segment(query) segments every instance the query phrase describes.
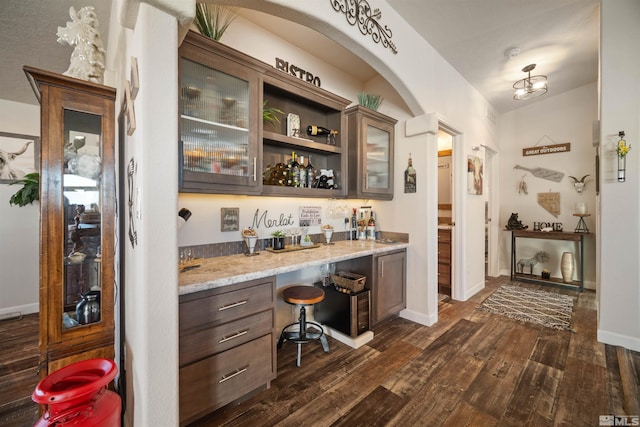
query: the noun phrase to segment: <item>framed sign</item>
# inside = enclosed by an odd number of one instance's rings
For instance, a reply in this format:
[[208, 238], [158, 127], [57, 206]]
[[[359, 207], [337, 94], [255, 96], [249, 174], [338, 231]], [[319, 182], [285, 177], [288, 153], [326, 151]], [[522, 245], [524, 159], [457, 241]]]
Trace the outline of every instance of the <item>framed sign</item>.
[[221, 208], [221, 232], [234, 231], [239, 231], [239, 208]]
[[35, 136], [0, 132], [0, 183], [11, 183], [23, 178], [26, 174], [40, 171], [39, 170], [40, 138]]

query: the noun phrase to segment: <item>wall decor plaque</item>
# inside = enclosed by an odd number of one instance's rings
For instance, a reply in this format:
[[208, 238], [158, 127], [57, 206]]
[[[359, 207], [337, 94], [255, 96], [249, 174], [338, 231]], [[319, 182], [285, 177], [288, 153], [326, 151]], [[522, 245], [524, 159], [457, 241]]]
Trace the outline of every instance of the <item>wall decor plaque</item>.
[[548, 145], [538, 146], [523, 148], [522, 153], [523, 156], [531, 156], [547, 154], [551, 154], [563, 152], [569, 152], [571, 149], [571, 143], [562, 143], [560, 144]]
[[538, 204], [550, 213], [557, 218], [560, 214], [560, 192], [548, 192], [546, 193], [538, 193], [537, 196]]

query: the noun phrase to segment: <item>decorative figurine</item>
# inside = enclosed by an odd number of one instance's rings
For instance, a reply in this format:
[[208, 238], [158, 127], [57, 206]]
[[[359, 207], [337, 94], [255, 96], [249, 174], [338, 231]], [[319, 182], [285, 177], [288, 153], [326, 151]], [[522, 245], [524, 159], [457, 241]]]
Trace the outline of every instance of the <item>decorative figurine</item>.
[[62, 74], [72, 77], [96, 83], [102, 84], [104, 74], [105, 52], [98, 29], [98, 19], [93, 7], [89, 6], [85, 6], [76, 11], [74, 7], [70, 7], [69, 13], [72, 21], [67, 22], [66, 27], [58, 27], [57, 35], [58, 37], [57, 42], [64, 45], [68, 45], [74, 47], [70, 60], [70, 67]]
[[520, 220], [518, 220], [518, 213], [512, 213], [510, 217], [506, 226], [507, 231], [508, 230], [521, 230], [529, 228], [527, 227], [529, 226], [524, 226]]
[[533, 275], [533, 267], [538, 263], [543, 263], [549, 261], [549, 255], [543, 251], [539, 251], [534, 257], [530, 258], [520, 259], [517, 263], [517, 268], [519, 273], [524, 273], [525, 266], [528, 266], [530, 271], [529, 274]]
[[585, 179], [589, 176], [591, 176], [588, 174], [584, 176], [579, 180], [572, 176], [568, 176], [573, 180], [573, 184], [575, 189], [578, 194], [582, 194], [583, 191], [585, 186]]

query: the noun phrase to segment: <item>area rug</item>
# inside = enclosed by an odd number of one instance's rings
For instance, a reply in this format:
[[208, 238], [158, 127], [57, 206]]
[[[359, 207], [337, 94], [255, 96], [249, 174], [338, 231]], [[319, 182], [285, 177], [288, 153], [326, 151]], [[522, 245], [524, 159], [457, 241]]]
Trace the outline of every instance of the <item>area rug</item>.
[[482, 303], [481, 310], [505, 316], [514, 319], [541, 325], [555, 329], [570, 330], [574, 303], [574, 298], [567, 295], [509, 285], [503, 285]]

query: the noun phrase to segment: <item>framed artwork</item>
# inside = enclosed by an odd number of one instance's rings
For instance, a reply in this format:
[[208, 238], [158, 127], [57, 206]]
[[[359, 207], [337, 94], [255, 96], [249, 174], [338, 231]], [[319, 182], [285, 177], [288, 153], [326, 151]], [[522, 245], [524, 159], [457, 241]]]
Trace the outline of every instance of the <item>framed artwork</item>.
[[39, 171], [40, 138], [35, 136], [0, 132], [0, 183], [11, 183], [22, 178], [27, 174]]
[[468, 194], [479, 195], [483, 195], [483, 161], [479, 156], [469, 155], [468, 158], [467, 183], [467, 190]]
[[234, 231], [239, 231], [239, 208], [221, 208], [221, 232]]
[[131, 93], [131, 84], [127, 79], [126, 83], [125, 92], [126, 121], [127, 133], [128, 136], [132, 136], [136, 129], [136, 121], [135, 114], [134, 105]]

